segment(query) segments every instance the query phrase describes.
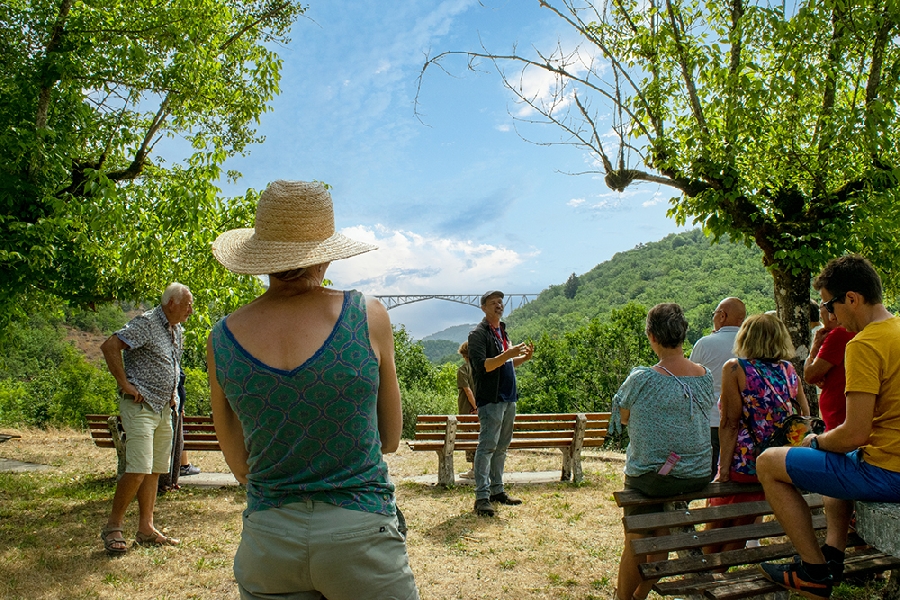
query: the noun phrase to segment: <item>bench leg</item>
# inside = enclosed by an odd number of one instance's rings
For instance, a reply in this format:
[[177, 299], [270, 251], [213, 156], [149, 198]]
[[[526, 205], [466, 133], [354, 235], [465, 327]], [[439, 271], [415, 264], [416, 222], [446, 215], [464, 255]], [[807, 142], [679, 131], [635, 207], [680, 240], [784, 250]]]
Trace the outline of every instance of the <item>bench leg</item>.
[[452, 447], [449, 452], [442, 450], [437, 452], [439, 461], [438, 474], [438, 485], [446, 487], [451, 486], [455, 484], [455, 472]]
[[882, 591], [882, 600], [900, 600], [900, 569], [893, 569], [890, 573], [890, 578], [886, 586]]
[[575, 483], [581, 483], [583, 480], [583, 473], [580, 452], [574, 452], [569, 448], [561, 448], [562, 456], [562, 467], [561, 482], [567, 482], [572, 481]]

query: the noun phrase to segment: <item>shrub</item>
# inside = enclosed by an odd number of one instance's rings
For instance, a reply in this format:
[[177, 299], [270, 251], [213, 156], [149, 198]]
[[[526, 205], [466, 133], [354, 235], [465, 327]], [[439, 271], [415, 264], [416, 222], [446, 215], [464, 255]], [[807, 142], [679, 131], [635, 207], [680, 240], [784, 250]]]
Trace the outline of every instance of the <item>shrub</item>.
[[27, 403], [28, 393], [24, 383], [10, 378], [0, 380], [0, 425], [11, 426], [16, 426], [25, 422], [23, 408]]
[[53, 425], [79, 427], [85, 424], [85, 414], [115, 414], [117, 410], [117, 393], [115, 379], [107, 372], [91, 364], [74, 348], [69, 347], [63, 362], [58, 369], [57, 378], [58, 386], [51, 399], [50, 412], [50, 421]]
[[210, 393], [207, 375], [206, 371], [200, 368], [192, 367], [184, 367], [184, 371], [186, 376], [185, 385], [186, 398], [185, 405], [185, 415], [190, 416], [207, 416], [211, 415]]
[[455, 394], [438, 393], [433, 390], [425, 390], [417, 388], [407, 389], [401, 387], [401, 391], [403, 418], [403, 425], [402, 438], [411, 439], [415, 436], [415, 425], [418, 415], [425, 414], [455, 414], [457, 409]]
[[63, 358], [58, 366], [49, 365], [27, 380], [6, 379], [0, 382], [0, 422], [9, 425], [26, 425], [44, 428], [50, 425], [76, 427], [84, 427], [84, 415], [94, 413], [113, 413], [117, 411], [116, 383], [114, 379], [106, 372], [87, 362], [79, 352], [67, 345], [63, 350]]

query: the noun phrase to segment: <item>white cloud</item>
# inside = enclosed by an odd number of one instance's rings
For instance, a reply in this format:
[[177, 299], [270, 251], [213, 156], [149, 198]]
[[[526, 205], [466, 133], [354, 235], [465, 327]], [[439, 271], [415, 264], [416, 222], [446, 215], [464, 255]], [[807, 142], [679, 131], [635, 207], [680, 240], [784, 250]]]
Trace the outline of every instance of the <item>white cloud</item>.
[[[561, 80], [558, 75], [537, 67], [527, 67], [516, 77], [507, 72], [509, 80], [523, 96], [546, 112], [557, 113], [566, 109], [573, 101], [573, 83], [569, 80]], [[594, 79], [605, 71], [605, 65], [599, 62], [594, 53], [585, 51], [579, 47], [565, 49], [563, 42], [559, 42], [559, 47], [555, 53], [547, 59], [556, 67], [561, 67], [575, 77]], [[534, 109], [527, 103], [521, 102], [515, 116], [526, 117], [534, 113]], [[588, 71], [594, 71], [591, 76]]]
[[507, 132], [511, 130], [511, 126], [508, 124], [502, 124], [495, 126], [495, 129], [502, 132]]
[[514, 270], [526, 260], [535, 256], [538, 252], [524, 253], [500, 245], [476, 243], [472, 241], [433, 237], [409, 231], [393, 230], [378, 225], [374, 227], [356, 226], [342, 229], [341, 233], [353, 239], [377, 245], [378, 250], [332, 264], [327, 275], [338, 288], [356, 288], [368, 294], [399, 294], [466, 293], [504, 284], [512, 279]]
[[667, 199], [661, 192], [655, 192], [651, 199], [644, 202], [642, 204], [643, 207], [650, 207], [658, 205], [666, 201]]
[[581, 205], [585, 202], [585, 198], [574, 198], [567, 202], [567, 206], [573, 207], [577, 207]]

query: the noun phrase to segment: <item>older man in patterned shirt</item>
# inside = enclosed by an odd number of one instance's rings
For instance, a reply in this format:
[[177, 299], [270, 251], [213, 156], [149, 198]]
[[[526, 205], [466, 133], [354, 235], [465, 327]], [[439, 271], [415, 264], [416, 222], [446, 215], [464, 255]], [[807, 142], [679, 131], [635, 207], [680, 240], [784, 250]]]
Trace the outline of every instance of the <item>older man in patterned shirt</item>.
[[135, 542], [141, 545], [177, 545], [179, 541], [163, 534], [154, 527], [153, 516], [159, 475], [168, 472], [173, 434], [170, 407], [176, 404], [182, 352], [182, 324], [192, 313], [193, 296], [187, 287], [179, 283], [172, 283], [165, 289], [159, 306], [133, 319], [100, 346], [110, 371], [118, 383], [120, 414], [127, 441], [125, 472], [118, 481], [109, 520], [100, 533], [107, 553], [113, 555], [122, 554], [127, 550], [123, 533], [126, 508], [136, 496], [139, 504], [139, 521]]

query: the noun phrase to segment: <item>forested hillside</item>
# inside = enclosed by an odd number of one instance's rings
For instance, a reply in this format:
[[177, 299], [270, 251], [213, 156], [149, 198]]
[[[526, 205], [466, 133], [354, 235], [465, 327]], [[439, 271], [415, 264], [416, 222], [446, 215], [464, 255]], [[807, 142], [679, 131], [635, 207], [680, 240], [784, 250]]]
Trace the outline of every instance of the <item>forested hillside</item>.
[[587, 325], [594, 317], [604, 321], [613, 310], [634, 302], [648, 308], [660, 302], [677, 302], [685, 309], [690, 325], [688, 339], [692, 343], [711, 328], [711, 314], [720, 300], [728, 296], [738, 296], [747, 304], [748, 314], [774, 309], [772, 278], [762, 264], [761, 251], [724, 240], [713, 245], [698, 229], [678, 234], [672, 234], [659, 241], [639, 245], [633, 249], [615, 254], [612, 258], [570, 281], [544, 290], [537, 299], [516, 310], [506, 321], [514, 340], [539, 339], [543, 333], [555, 337]]

